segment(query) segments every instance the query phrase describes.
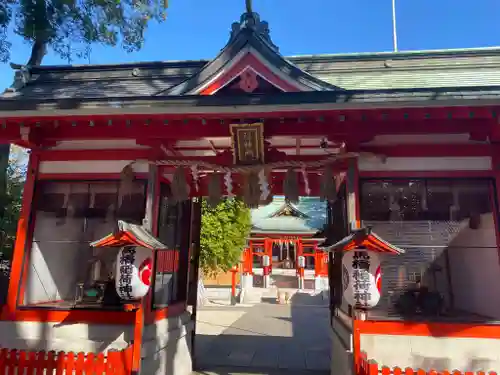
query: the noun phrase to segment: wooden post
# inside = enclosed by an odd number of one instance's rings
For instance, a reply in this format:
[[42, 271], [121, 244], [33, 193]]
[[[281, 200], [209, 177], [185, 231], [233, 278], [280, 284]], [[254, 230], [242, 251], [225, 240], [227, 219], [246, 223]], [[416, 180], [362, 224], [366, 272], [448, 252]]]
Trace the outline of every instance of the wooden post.
[[318, 277], [320, 274], [320, 265], [323, 259], [323, 252], [318, 250], [317, 245], [318, 244], [315, 244], [313, 250], [314, 248], [314, 258], [315, 262], [314, 266], [315, 270], [315, 277]]
[[368, 375], [377, 375], [379, 374], [379, 370], [377, 362], [373, 361], [369, 361], [368, 368]]
[[[141, 357], [146, 315], [151, 308], [150, 304], [151, 300], [150, 295], [154, 292], [150, 290], [147, 296], [143, 298], [140, 305], [136, 311], [134, 333], [134, 339], [132, 363], [132, 373], [133, 375], [141, 373], [141, 365], [142, 357]], [[155, 214], [157, 211], [155, 207], [156, 196], [158, 193], [158, 165], [149, 165], [146, 202], [145, 215], [143, 222], [143, 227], [152, 234], [153, 232], [153, 226]], [[155, 269], [154, 261], [155, 257], [153, 253], [152, 262], [152, 269]]]
[[193, 331], [191, 337], [191, 354], [193, 369], [196, 369], [196, 330], [197, 310], [198, 288], [200, 253], [200, 243], [201, 221], [201, 198], [195, 198], [192, 200], [191, 231], [191, 262], [190, 267], [192, 270], [192, 276], [188, 293], [192, 303], [192, 307], [191, 320], [193, 324]]
[[360, 339], [360, 330], [358, 326], [357, 321], [354, 317], [352, 323], [352, 344], [354, 372], [357, 375], [359, 374], [360, 368], [360, 356], [361, 352]]
[[39, 157], [31, 153], [28, 164], [26, 181], [24, 187], [20, 217], [18, 222], [12, 262], [7, 298], [7, 303], [2, 310], [2, 319], [13, 319], [17, 305], [18, 297], [19, 293], [23, 292], [21, 286], [23, 267], [26, 271], [27, 267], [22, 266], [26, 262], [25, 255], [26, 250], [29, 245], [28, 241], [31, 237], [29, 231], [35, 229], [31, 227], [34, 195], [39, 165]]
[[235, 266], [230, 270], [232, 274], [231, 277], [231, 305], [236, 305], [236, 275], [238, 271], [237, 266]]
[[349, 230], [360, 228], [359, 205], [359, 181], [358, 174], [357, 159], [353, 159], [349, 161], [346, 177], [347, 203], [347, 214], [349, 226]]

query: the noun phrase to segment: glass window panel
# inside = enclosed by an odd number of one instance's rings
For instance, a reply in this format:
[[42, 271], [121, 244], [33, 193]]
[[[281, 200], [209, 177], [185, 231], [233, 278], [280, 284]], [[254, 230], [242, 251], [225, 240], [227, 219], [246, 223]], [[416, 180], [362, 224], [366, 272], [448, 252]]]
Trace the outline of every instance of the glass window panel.
[[161, 184], [160, 189], [160, 204], [158, 226], [158, 236], [161, 242], [168, 246], [168, 251], [157, 252], [157, 261], [155, 262], [156, 276], [154, 290], [153, 308], [162, 308], [185, 297], [186, 292], [187, 282], [181, 277], [180, 272], [186, 272], [189, 260], [189, 246], [190, 224], [185, 222], [189, 219], [190, 201], [179, 203], [174, 203], [170, 201], [171, 194], [169, 185], [165, 184]]
[[[46, 182], [37, 183], [34, 207], [34, 221], [35, 225], [32, 247], [28, 259], [29, 263], [24, 303], [30, 305], [53, 305], [70, 308], [74, 305], [77, 292], [77, 284], [82, 283], [88, 288], [92, 288], [99, 282], [112, 284], [114, 264], [118, 250], [110, 248], [94, 249], [90, 248], [89, 243], [111, 233], [115, 227], [117, 218], [115, 214], [119, 198], [119, 183], [115, 181], [71, 182]], [[145, 182], [136, 182], [132, 196], [136, 198], [129, 211], [136, 217], [143, 217], [145, 210]]]
[[[361, 218], [364, 225], [372, 226], [373, 230], [385, 240], [404, 249], [406, 253], [398, 256], [383, 256], [383, 273], [382, 300], [374, 313], [393, 314], [398, 313], [396, 306], [402, 295], [406, 295], [416, 288], [424, 287], [441, 297], [443, 306], [441, 314], [455, 314], [458, 310], [500, 318], [500, 304], [490, 304], [486, 308], [480, 301], [485, 300], [474, 294], [479, 293], [477, 286], [485, 283], [487, 273], [498, 276], [500, 271], [497, 260], [492, 266], [485, 260], [494, 257], [498, 258], [490, 192], [491, 188], [490, 181], [485, 179], [438, 179], [386, 180], [361, 180]], [[484, 259], [486, 263], [480, 267], [472, 266], [479, 263], [479, 259]], [[460, 282], [465, 279], [471, 281], [464, 284]], [[494, 312], [493, 305], [498, 305]]]

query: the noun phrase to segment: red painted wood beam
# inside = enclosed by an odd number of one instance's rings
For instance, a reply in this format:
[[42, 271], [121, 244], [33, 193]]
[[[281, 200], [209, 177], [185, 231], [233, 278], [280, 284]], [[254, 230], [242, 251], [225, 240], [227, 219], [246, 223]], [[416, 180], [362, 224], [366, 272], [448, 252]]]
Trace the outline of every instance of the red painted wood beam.
[[360, 151], [369, 152], [381, 155], [393, 157], [442, 157], [453, 156], [457, 157], [462, 156], [492, 156], [492, 146], [489, 144], [404, 144], [406, 145], [384, 146], [364, 146], [362, 145], [357, 148], [349, 147], [349, 151]]
[[334, 119], [371, 121], [376, 120], [397, 120], [448, 119], [473, 118], [478, 119], [497, 118], [500, 111], [500, 106], [486, 106], [476, 107], [455, 106], [451, 107], [424, 107], [388, 108], [337, 109], [306, 111], [301, 109], [293, 110], [277, 110], [273, 112], [242, 112], [237, 114], [229, 113], [210, 113], [202, 114], [198, 113], [168, 114], [128, 114], [94, 115], [53, 116], [35, 117], [10, 117], [3, 120], [2, 125], [20, 124], [29, 125], [42, 125], [46, 123], [54, 124], [55, 120], [59, 123], [85, 121], [105, 121], [118, 122], [127, 120], [143, 122], [147, 120], [174, 121], [210, 119], [221, 120], [247, 119], [272, 118], [296, 119], [301, 117], [314, 118], [322, 117], [326, 120]]
[[[395, 134], [434, 134], [438, 133], [453, 134], [476, 132], [489, 134], [496, 124], [496, 120], [459, 119], [453, 120], [408, 120], [403, 122], [393, 121], [363, 122], [364, 121], [322, 122], [317, 120], [280, 122], [279, 120], [266, 120], [264, 130], [266, 139], [273, 136], [290, 136], [327, 137], [331, 140], [336, 141], [362, 142], [371, 139], [374, 135]], [[154, 140], [190, 140], [208, 137], [230, 137], [229, 123], [211, 122], [205, 125], [197, 124], [184, 124], [178, 123], [165, 125], [159, 122], [152, 122], [147, 125], [141, 124], [130, 125], [122, 124], [107, 126], [100, 124], [89, 125], [84, 123], [73, 126], [60, 126], [56, 128], [44, 129], [40, 136], [45, 141], [109, 139], [138, 139], [139, 143], [145, 144]], [[3, 134], [0, 128], [0, 139], [10, 140], [14, 138], [11, 133]]]

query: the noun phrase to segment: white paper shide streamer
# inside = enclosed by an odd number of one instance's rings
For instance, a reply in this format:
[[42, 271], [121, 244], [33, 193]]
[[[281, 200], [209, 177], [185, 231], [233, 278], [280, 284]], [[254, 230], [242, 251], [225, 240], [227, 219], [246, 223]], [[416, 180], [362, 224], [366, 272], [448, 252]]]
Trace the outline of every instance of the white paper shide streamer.
[[230, 198], [234, 197], [233, 190], [232, 180], [232, 176], [231, 172], [226, 172], [224, 176], [224, 183], [226, 188], [227, 196]]
[[269, 184], [267, 180], [267, 177], [264, 168], [262, 168], [259, 172], [258, 176], [259, 178], [259, 183], [261, 191], [260, 200], [265, 202], [268, 198], [270, 193]]
[[309, 196], [310, 196], [311, 192], [309, 184], [307, 172], [306, 172], [305, 168], [302, 168], [301, 171], [304, 182], [304, 186], [306, 195]]

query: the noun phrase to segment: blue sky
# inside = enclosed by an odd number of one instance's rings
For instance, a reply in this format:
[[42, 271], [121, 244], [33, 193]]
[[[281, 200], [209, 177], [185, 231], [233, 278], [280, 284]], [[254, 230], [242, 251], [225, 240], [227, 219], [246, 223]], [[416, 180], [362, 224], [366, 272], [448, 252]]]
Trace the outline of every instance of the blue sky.
[[[270, 25], [272, 38], [284, 55], [391, 51], [392, 44], [391, 0], [254, 0], [254, 8]], [[140, 52], [128, 54], [119, 48], [95, 46], [90, 59], [90, 63], [115, 63], [133, 61], [207, 59], [214, 57], [227, 41], [231, 23], [238, 19], [244, 8], [244, 0], [169, 0], [170, 5], [167, 20], [161, 24], [152, 24], [147, 32], [145, 46]], [[397, 0], [398, 37], [400, 50], [440, 49], [500, 46], [500, 0]], [[19, 39], [13, 39], [14, 45], [11, 52], [11, 62], [24, 63], [28, 60], [30, 48]], [[0, 64], [0, 87], [6, 87], [12, 82], [12, 71], [8, 64]], [[45, 57], [44, 64], [67, 64], [50, 53]], [[87, 63], [87, 60], [74, 60], [75, 64]]]

